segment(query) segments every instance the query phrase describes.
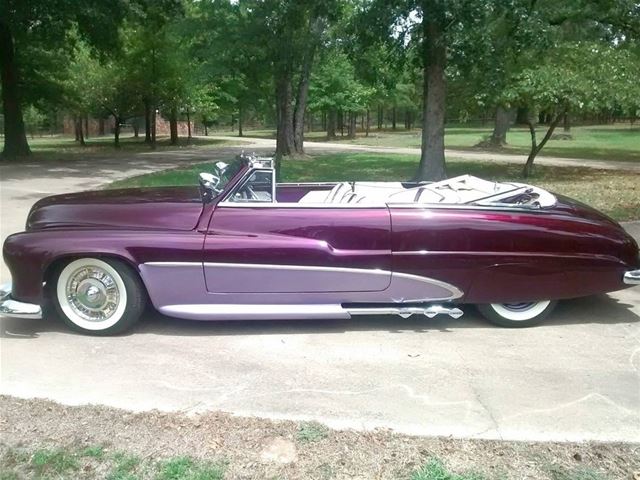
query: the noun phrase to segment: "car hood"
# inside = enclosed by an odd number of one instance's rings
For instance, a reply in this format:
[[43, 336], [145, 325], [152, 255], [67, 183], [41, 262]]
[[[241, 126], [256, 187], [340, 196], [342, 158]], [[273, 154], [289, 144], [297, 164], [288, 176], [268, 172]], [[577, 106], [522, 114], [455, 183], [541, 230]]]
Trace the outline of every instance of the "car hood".
[[202, 204], [198, 189], [194, 187], [156, 187], [150, 188], [122, 189], [91, 191], [51, 196], [42, 199], [33, 206], [28, 217], [26, 228], [30, 230], [60, 227], [111, 227], [147, 229], [192, 230], [196, 227], [202, 211]]

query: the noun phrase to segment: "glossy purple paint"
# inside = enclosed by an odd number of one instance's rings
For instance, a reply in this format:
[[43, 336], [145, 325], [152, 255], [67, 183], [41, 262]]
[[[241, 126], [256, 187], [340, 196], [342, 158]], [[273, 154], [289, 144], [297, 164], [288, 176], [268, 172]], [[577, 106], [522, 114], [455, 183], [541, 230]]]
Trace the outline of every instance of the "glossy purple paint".
[[[140, 273], [155, 308], [164, 313], [190, 319], [224, 319], [214, 307], [204, 313], [189, 310], [188, 305], [246, 305], [250, 310], [253, 305], [262, 307], [272, 305], [339, 305], [347, 303], [377, 303], [422, 302], [437, 300], [447, 300], [458, 293], [449, 287], [422, 277], [415, 278], [395, 272], [391, 274], [390, 285], [383, 291], [343, 291], [326, 288], [322, 290], [310, 291], [308, 285], [313, 283], [309, 276], [300, 277], [299, 272], [290, 271], [288, 276], [281, 276], [280, 281], [290, 285], [304, 285], [305, 292], [293, 292], [287, 287], [288, 292], [272, 292], [272, 271], [268, 265], [255, 279], [264, 283], [252, 293], [244, 292], [225, 292], [211, 293], [202, 288], [191, 288], [194, 278], [202, 278], [202, 268], [200, 264], [161, 265], [147, 263], [140, 266]], [[363, 276], [375, 274], [368, 271], [338, 272], [326, 271], [323, 276], [324, 285], [334, 285], [339, 282], [348, 285], [355, 285]], [[222, 267], [219, 271], [221, 277], [229, 280], [231, 284], [239, 284], [237, 269]], [[243, 314], [245, 319], [261, 318], [263, 311], [255, 310], [252, 316], [247, 310], [239, 309]], [[183, 314], [177, 315], [180, 310]]]
[[[215, 209], [208, 230], [203, 255], [204, 262], [219, 263], [225, 262], [234, 263], [339, 267], [369, 270], [377, 269], [389, 272], [387, 276], [364, 276], [357, 285], [340, 285], [339, 279], [326, 285], [325, 289], [360, 291], [381, 291], [389, 286], [391, 266], [391, 230], [390, 215], [387, 208], [356, 208], [352, 209], [336, 208], [297, 208], [229, 206], [225, 205]], [[216, 269], [204, 267], [209, 292], [218, 291], [213, 287], [217, 274]], [[305, 291], [303, 283], [297, 287], [299, 292]], [[238, 286], [230, 284], [229, 288], [237, 290]]]
[[54, 227], [92, 227], [96, 228], [111, 227], [118, 229], [137, 229], [190, 230], [195, 229], [203, 209], [198, 189], [194, 187], [156, 187], [140, 189], [120, 189], [84, 192], [46, 197], [35, 204], [27, 220], [27, 229], [42, 229]]
[[[367, 303], [413, 301], [443, 298], [448, 289], [419, 279], [431, 279], [460, 290], [463, 295], [450, 300], [456, 303], [514, 302], [575, 297], [627, 288], [621, 279], [625, 271], [640, 268], [637, 244], [619, 225], [593, 209], [560, 196], [558, 206], [542, 210], [423, 206], [337, 207], [314, 208], [288, 205], [236, 206], [214, 202], [202, 205], [196, 188], [171, 188], [91, 192], [51, 197], [38, 201], [29, 216], [27, 231], [8, 237], [2, 250], [13, 279], [13, 298], [26, 302], [43, 304], [43, 281], [47, 281], [58, 263], [79, 256], [103, 256], [121, 258], [139, 272], [154, 305], [163, 312], [175, 314], [174, 305], [293, 304]], [[277, 189], [280, 202], [297, 202], [308, 190], [328, 187], [285, 184]], [[317, 270], [297, 270], [294, 276], [270, 272], [268, 265], [330, 268], [328, 273], [319, 275]], [[259, 278], [248, 276], [247, 271], [229, 270], [228, 264], [266, 265]], [[246, 167], [226, 188], [227, 193], [246, 171]], [[204, 318], [194, 308], [190, 318]], [[158, 266], [158, 262], [174, 262], [175, 266]]]

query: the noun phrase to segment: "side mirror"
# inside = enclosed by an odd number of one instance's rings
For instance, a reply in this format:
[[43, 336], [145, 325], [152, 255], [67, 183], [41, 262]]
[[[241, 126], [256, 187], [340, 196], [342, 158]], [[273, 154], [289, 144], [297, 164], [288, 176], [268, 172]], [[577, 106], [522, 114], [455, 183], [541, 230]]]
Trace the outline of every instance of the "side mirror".
[[210, 173], [203, 172], [199, 174], [199, 187], [201, 195], [203, 202], [207, 203], [211, 201], [219, 192], [217, 189], [220, 181], [220, 178]]

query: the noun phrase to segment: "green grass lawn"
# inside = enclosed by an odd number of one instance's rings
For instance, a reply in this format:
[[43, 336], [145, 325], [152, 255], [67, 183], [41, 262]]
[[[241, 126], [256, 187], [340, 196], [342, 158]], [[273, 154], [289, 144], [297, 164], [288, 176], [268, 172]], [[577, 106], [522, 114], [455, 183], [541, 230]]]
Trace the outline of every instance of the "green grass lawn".
[[[575, 127], [571, 130], [573, 140], [550, 140], [539, 154], [543, 156], [554, 156], [572, 158], [625, 161], [640, 161], [640, 126], [618, 125], [616, 126], [597, 126]], [[361, 134], [353, 141], [340, 136], [332, 141], [374, 146], [419, 148], [421, 141], [421, 130], [417, 129], [411, 131], [401, 130], [393, 131], [372, 129], [368, 138]], [[453, 126], [445, 129], [445, 148], [480, 151], [484, 150], [475, 146], [492, 133], [492, 126]], [[510, 130], [507, 140], [509, 144], [498, 152], [504, 153], [527, 154], [530, 147], [530, 137], [528, 129], [517, 127]], [[272, 130], [256, 130], [246, 132], [246, 136], [253, 136], [263, 138], [274, 138], [275, 134]], [[327, 141], [325, 132], [310, 132], [305, 134], [305, 138], [312, 141]], [[538, 141], [545, 132], [540, 128], [538, 134]], [[561, 134], [562, 129], [556, 131]]]
[[56, 480], [83, 478], [87, 479], [132, 480], [152, 479], [157, 480], [223, 480], [225, 471], [225, 463], [220, 461], [209, 461], [183, 456], [172, 457], [161, 459], [151, 459], [120, 451], [110, 451], [99, 445], [82, 449], [72, 448], [40, 449], [29, 451], [21, 449], [8, 449], [0, 459], [0, 480], [16, 480], [26, 478], [32, 478]]
[[[87, 156], [97, 156], [106, 155], [110, 156], [119, 155], [127, 155], [140, 152], [151, 151], [150, 146], [144, 142], [144, 136], [136, 138], [130, 135], [120, 136], [120, 148], [115, 149], [113, 136], [89, 137], [86, 141], [86, 146], [82, 146], [71, 137], [56, 135], [28, 138], [29, 144], [33, 154], [33, 160], [43, 160], [83, 158]], [[156, 147], [158, 151], [198, 147], [212, 147], [237, 143], [210, 137], [195, 137], [191, 139], [180, 137], [177, 145], [171, 145], [168, 137], [158, 137]], [[237, 144], [243, 144], [242, 140], [238, 139]]]
[[[580, 167], [555, 167], [538, 165], [534, 174], [527, 182], [577, 199], [591, 205], [618, 220], [636, 220], [640, 218], [640, 174], [632, 172], [602, 170]], [[291, 160], [283, 162], [282, 173], [284, 182], [309, 181], [342, 181], [346, 180], [393, 181], [410, 179], [414, 175], [418, 160], [412, 155], [364, 153], [344, 153], [314, 157], [308, 160]], [[184, 168], [167, 170], [125, 179], [110, 184], [108, 188], [175, 185], [196, 185], [198, 172], [212, 170], [212, 163], [201, 163]], [[521, 181], [521, 165], [492, 162], [477, 162], [466, 160], [448, 159], [448, 176], [470, 174], [494, 181]]]
[[[105, 479], [114, 480], [223, 480], [229, 464], [228, 460], [214, 459], [198, 459], [188, 456], [158, 457], [154, 455], [141, 456], [97, 445], [82, 449], [71, 447], [49, 449], [45, 448], [30, 450], [23, 448], [7, 448], [0, 457], [0, 480], [17, 480], [25, 478], [35, 478], [45, 480], [68, 480], [81, 478], [89, 480]], [[491, 475], [475, 472], [454, 472], [438, 457], [432, 457], [407, 476], [403, 474], [396, 476], [396, 480], [503, 480], [507, 478], [514, 478], [499, 470]], [[568, 468], [563, 466], [549, 464], [543, 468], [549, 478], [556, 480], [609, 480], [608, 476], [593, 468], [583, 467]], [[294, 474], [291, 478], [334, 478], [332, 465], [326, 463], [321, 465], [314, 476], [299, 476]], [[479, 459], [477, 463], [485, 468], [487, 459]], [[253, 464], [257, 474], [261, 466]], [[260, 478], [285, 478], [277, 476]], [[245, 478], [259, 478], [253, 475]], [[298, 440], [304, 443], [309, 440]]]

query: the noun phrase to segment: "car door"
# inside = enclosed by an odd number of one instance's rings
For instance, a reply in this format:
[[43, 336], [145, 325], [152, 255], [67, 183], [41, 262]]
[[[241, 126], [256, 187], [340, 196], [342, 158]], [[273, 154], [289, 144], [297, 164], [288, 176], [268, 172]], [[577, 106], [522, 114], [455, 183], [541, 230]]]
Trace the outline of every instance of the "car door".
[[203, 263], [207, 290], [211, 293], [280, 293], [381, 291], [389, 286], [391, 279], [391, 234], [390, 215], [386, 206], [375, 207], [355, 206], [311, 206], [294, 203], [274, 203], [275, 189], [270, 196], [264, 184], [264, 175], [258, 175], [259, 183], [252, 193], [239, 189], [215, 208], [205, 238], [203, 253]]

